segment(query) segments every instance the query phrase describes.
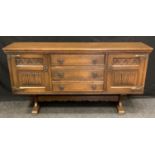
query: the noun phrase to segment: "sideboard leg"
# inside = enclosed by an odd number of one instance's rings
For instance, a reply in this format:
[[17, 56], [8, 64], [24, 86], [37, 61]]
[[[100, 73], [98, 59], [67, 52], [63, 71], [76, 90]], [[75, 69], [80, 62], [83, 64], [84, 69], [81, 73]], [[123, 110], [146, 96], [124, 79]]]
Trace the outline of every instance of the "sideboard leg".
[[39, 108], [38, 100], [37, 96], [34, 96], [34, 105], [32, 109], [32, 114], [38, 114], [39, 112], [40, 106]]
[[117, 107], [118, 114], [124, 114], [125, 112], [125, 110], [123, 106], [123, 100], [124, 96], [120, 95], [119, 101]]

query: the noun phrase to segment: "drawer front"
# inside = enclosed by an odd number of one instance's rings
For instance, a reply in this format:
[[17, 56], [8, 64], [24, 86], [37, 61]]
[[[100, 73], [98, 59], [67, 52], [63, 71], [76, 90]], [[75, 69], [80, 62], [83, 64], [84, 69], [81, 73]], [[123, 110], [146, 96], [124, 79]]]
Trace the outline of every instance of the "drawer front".
[[118, 54], [112, 54], [111, 56], [110, 54], [108, 60], [109, 66], [116, 67], [139, 67], [141, 65], [141, 61], [144, 59], [148, 58], [148, 55], [146, 54], [123, 54], [125, 55], [121, 54], [122, 55]]
[[51, 57], [51, 61], [52, 65], [103, 65], [104, 63], [104, 55], [52, 55]]
[[39, 66], [44, 64], [44, 59], [43, 55], [37, 55], [27, 54], [23, 54], [21, 55], [17, 55], [13, 56], [15, 57], [15, 62], [16, 66]]
[[80, 92], [95, 91], [103, 91], [103, 82], [53, 82], [53, 91], [62, 92]]
[[99, 81], [103, 81], [104, 75], [104, 69], [102, 68], [94, 68], [90, 69], [90, 66], [89, 68], [87, 67], [73, 67], [75, 68], [71, 67], [53, 67], [52, 70], [52, 80], [56, 81], [59, 80], [74, 81], [72, 80], [77, 81], [75, 80], [80, 81], [84, 80], [86, 81], [90, 81], [94, 80]]

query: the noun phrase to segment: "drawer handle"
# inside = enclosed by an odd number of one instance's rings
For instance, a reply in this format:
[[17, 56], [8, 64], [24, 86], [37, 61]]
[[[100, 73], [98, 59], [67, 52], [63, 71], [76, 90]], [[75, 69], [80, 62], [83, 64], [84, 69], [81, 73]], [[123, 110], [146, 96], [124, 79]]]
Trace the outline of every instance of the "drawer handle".
[[93, 65], [97, 64], [97, 60], [95, 59], [93, 59], [92, 62], [92, 64], [95, 64]]
[[92, 90], [96, 90], [96, 85], [94, 84], [91, 86]]
[[47, 72], [48, 70], [48, 66], [46, 65], [45, 64], [43, 68], [44, 72]]
[[64, 90], [64, 86], [62, 85], [60, 85], [59, 88], [62, 92]]
[[63, 65], [64, 64], [64, 60], [63, 59], [59, 59], [57, 60], [59, 64]]
[[97, 78], [97, 76], [98, 76], [96, 72], [92, 72], [92, 76], [93, 78]]
[[57, 75], [59, 78], [63, 78], [64, 77], [64, 73], [62, 72], [58, 72]]

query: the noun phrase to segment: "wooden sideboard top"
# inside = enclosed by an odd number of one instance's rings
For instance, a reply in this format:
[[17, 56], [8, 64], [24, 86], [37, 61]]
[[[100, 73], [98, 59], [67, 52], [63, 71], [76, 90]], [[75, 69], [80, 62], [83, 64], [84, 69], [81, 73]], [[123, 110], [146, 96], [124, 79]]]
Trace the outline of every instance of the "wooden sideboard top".
[[135, 51], [150, 52], [154, 49], [153, 48], [141, 42], [15, 42], [3, 48], [3, 50], [7, 53], [15, 51], [21, 52], [24, 51], [38, 51], [36, 50], [43, 51], [61, 51], [59, 50], [76, 51], [80, 50], [87, 51], [95, 51], [93, 50], [102, 51], [122, 51]]

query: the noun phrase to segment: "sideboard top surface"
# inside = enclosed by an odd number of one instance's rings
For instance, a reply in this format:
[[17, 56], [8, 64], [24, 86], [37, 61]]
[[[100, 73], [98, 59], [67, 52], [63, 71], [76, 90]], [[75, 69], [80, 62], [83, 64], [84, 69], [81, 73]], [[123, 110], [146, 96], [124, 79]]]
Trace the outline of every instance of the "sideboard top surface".
[[70, 51], [80, 50], [85, 51], [85, 50], [94, 51], [94, 50], [101, 51], [140, 51], [145, 52], [143, 51], [150, 52], [154, 49], [153, 48], [141, 42], [15, 42], [11, 44], [10, 44], [2, 49], [7, 53], [8, 53], [11, 51], [33, 51], [55, 51], [65, 50]]

